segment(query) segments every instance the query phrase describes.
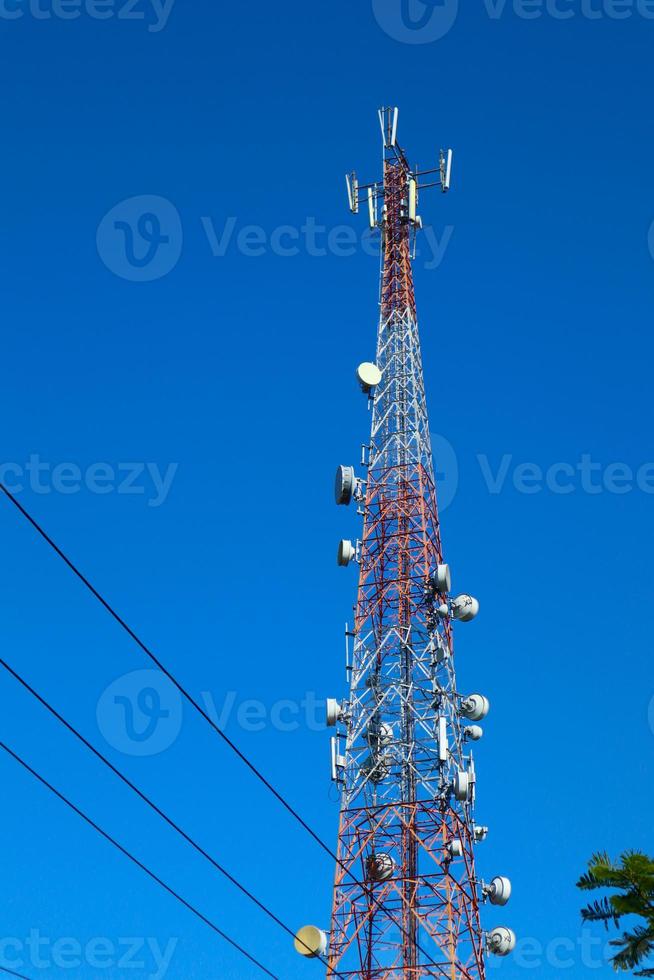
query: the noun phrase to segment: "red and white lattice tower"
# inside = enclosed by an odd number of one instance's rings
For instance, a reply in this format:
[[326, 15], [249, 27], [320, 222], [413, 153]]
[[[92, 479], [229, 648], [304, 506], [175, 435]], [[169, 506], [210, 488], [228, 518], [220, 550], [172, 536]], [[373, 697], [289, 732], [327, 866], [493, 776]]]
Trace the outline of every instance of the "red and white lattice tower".
[[383, 185], [359, 185], [354, 173], [348, 179], [350, 206], [356, 213], [362, 200], [382, 241], [381, 296], [376, 361], [359, 367], [359, 380], [372, 405], [371, 441], [364, 451], [361, 475], [351, 467], [339, 467], [336, 482], [336, 502], [355, 505], [363, 518], [362, 540], [340, 542], [338, 564], [359, 563], [359, 584], [348, 669], [350, 688], [346, 702], [328, 701], [328, 722], [338, 730], [332, 742], [332, 772], [342, 796], [331, 931], [323, 937], [329, 965], [327, 975], [372, 980], [433, 977], [461, 980], [484, 980], [486, 953], [506, 954], [514, 948], [516, 936], [503, 926], [484, 933], [480, 919], [480, 903], [506, 904], [511, 886], [507, 878], [496, 878], [487, 885], [476, 876], [475, 847], [488, 831], [474, 823], [475, 769], [470, 745], [483, 735], [477, 723], [488, 713], [488, 701], [482, 695], [462, 695], [457, 686], [453, 646], [453, 621], [470, 622], [479, 611], [476, 598], [451, 594], [450, 570], [443, 554], [412, 275], [412, 247], [421, 222], [416, 210], [419, 190], [431, 185], [449, 190], [452, 153], [441, 153], [440, 166], [428, 172], [412, 170], [397, 140], [397, 109], [383, 109], [379, 113], [383, 136]]

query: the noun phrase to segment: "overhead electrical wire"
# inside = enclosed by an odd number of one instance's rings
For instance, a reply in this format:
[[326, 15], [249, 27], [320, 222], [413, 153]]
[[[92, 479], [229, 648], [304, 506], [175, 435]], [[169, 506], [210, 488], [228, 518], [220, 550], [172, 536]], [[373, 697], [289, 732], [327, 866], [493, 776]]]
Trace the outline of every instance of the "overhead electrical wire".
[[19, 978], [22, 980], [31, 980], [28, 978], [24, 975], [10, 969], [6, 967], [0, 966], [0, 971], [14, 977]]
[[16, 761], [23, 768], [79, 816], [101, 836], [110, 843], [168, 893], [190, 911], [214, 932], [273, 980], [281, 980], [277, 976], [260, 963], [254, 956], [222, 930], [211, 920], [180, 895], [89, 817], [34, 769], [19, 755], [3, 742], [0, 742], [0, 748]]
[[[59, 546], [9, 489], [0, 480], [0, 490], [43, 539], [54, 551], [101, 605], [173, 685], [183, 697], [268, 790], [319, 846], [345, 873], [354, 883], [363, 887], [368, 887], [356, 879], [334, 851], [313, 829], [298, 812], [270, 782], [257, 767], [220, 728], [200, 704], [160, 660]], [[396, 921], [399, 930], [408, 938], [408, 933], [403, 927], [401, 923]], [[430, 960], [430, 956], [420, 945], [416, 943], [418, 949]], [[376, 908], [381, 904], [382, 898], [373, 901]]]
[[333, 860], [339, 861], [334, 852], [320, 837], [301, 816], [297, 811], [269, 781], [257, 767], [220, 728], [201, 705], [165, 666], [63, 551], [36, 520], [1, 481], [0, 489], [45, 541], [57, 554], [111, 616], [141, 649], [151, 661], [167, 678], [193, 708], [199, 713], [215, 732], [274, 796], [278, 801]]
[[[86, 748], [108, 768], [179, 835], [189, 844], [222, 875], [277, 925], [295, 940], [296, 933], [276, 915], [231, 873], [214, 858], [126, 776], [100, 751], [68, 721], [12, 667], [4, 659], [0, 658], [0, 665], [63, 726], [83, 744]], [[327, 962], [321, 956], [315, 959], [327, 966]], [[311, 953], [311, 949], [298, 938], [297, 940]]]

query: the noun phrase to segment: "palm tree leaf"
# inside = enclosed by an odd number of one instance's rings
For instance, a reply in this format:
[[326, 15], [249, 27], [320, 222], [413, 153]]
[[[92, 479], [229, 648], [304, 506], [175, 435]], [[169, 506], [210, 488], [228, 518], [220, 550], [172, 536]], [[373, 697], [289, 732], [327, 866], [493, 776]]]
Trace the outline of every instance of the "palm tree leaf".
[[617, 927], [620, 922], [620, 916], [607, 897], [586, 906], [581, 912], [582, 920], [587, 922], [600, 921], [604, 923], [607, 929], [611, 922]]
[[610, 901], [616, 912], [621, 915], [635, 914], [637, 915], [646, 916], [647, 910], [643, 901], [643, 897], [632, 890], [627, 893], [622, 895], [617, 895], [611, 896]]
[[606, 853], [597, 853], [592, 856], [586, 873], [582, 875], [577, 884], [581, 890], [590, 890], [602, 887], [625, 888], [631, 884], [630, 876], [620, 867], [615, 864]]
[[654, 950], [654, 933], [648, 928], [639, 926], [630, 931], [626, 931], [620, 939], [612, 940], [610, 945], [621, 949], [612, 960], [615, 969], [622, 970], [631, 969], [641, 964]]

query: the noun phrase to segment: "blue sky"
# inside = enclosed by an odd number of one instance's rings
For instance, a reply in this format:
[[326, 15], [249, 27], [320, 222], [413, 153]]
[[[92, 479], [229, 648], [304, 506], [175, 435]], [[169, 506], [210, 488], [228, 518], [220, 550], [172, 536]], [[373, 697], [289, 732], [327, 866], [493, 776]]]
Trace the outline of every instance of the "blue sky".
[[[207, 692], [228, 730], [330, 843], [336, 839], [337, 805], [329, 780], [329, 746], [313, 701], [345, 694], [342, 629], [354, 599], [355, 573], [335, 567], [336, 541], [357, 534], [356, 517], [332, 505], [333, 468], [356, 460], [370, 420], [352, 377], [355, 365], [374, 354], [378, 268], [358, 220], [347, 213], [343, 173], [379, 174], [378, 104], [400, 105], [400, 136], [412, 159], [426, 166], [449, 144], [456, 152], [453, 193], [420, 199], [426, 233], [415, 265], [431, 424], [443, 481], [445, 550], [458, 586], [480, 596], [482, 615], [457, 633], [460, 686], [486, 693], [493, 702], [478, 760], [478, 819], [492, 829], [478, 856], [481, 875], [509, 874], [516, 890], [507, 910], [484, 912], [485, 925], [508, 924], [522, 937], [518, 956], [493, 966], [491, 976], [559, 978], [612, 973], [580, 928], [575, 880], [594, 849], [652, 848], [654, 729], [650, 550], [654, 473], [651, 422], [652, 303], [654, 296], [651, 88], [654, 24], [648, 4], [591, 0], [538, 4], [327, 3], [243, 4], [83, 4], [4, 0], [0, 10], [2, 155], [1, 261], [3, 270], [2, 471], [9, 485], [196, 695]], [[292, 926], [329, 922], [332, 866], [200, 721], [159, 691], [165, 718], [149, 741], [134, 743], [111, 710], [111, 696], [134, 697], [148, 663], [7, 503], [0, 503], [3, 656]], [[0, 760], [3, 795], [2, 933], [10, 961], [34, 978], [249, 978], [257, 973], [6, 758]], [[298, 960], [287, 938], [249, 907], [5, 675], [1, 678], [3, 738], [155, 870], [284, 978], [320, 975], [320, 966]], [[132, 264], [124, 247], [132, 228]]]

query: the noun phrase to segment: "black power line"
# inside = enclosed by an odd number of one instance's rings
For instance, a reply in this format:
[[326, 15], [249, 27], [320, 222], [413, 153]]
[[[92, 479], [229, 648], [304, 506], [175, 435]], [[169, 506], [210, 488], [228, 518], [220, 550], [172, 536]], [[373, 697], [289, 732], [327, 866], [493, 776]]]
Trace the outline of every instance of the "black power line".
[[[72, 734], [178, 834], [243, 894], [290, 936], [295, 938], [295, 932], [289, 927], [262, 902], [258, 899], [232, 874], [215, 859], [126, 776], [103, 754], [1, 657], [0, 665], [59, 722]], [[308, 954], [313, 951], [299, 939], [296, 940], [307, 949]], [[327, 966], [327, 962], [320, 957], [315, 957]]]
[[16, 753], [4, 743], [0, 741], [0, 747], [38, 781], [49, 790], [79, 816], [100, 835], [117, 849], [166, 891], [223, 939], [273, 980], [281, 980], [260, 963], [257, 959], [224, 932], [207, 917], [176, 892], [160, 878], [105, 831], [79, 808], [68, 799]]
[[31, 979], [24, 976], [24, 975], [14, 971], [8, 968], [0, 966], [0, 972], [8, 974], [21, 980], [29, 980]]
[[[37, 532], [64, 562], [73, 573], [111, 616], [142, 650], [146, 655], [217, 734], [305, 830], [321, 848], [344, 872], [357, 885], [367, 888], [362, 882], [358, 882], [352, 873], [333, 850], [321, 838], [253, 763], [219, 727], [197, 701], [164, 665], [65, 553], [4, 484], [0, 480], [0, 490]], [[423, 955], [430, 961], [430, 956], [392, 915], [391, 917], [404, 936], [412, 940]], [[381, 905], [381, 898], [373, 901], [372, 912]]]
[[295, 809], [269, 781], [257, 767], [220, 728], [198, 702], [164, 665], [126, 622], [69, 558], [1, 481], [0, 489], [32, 526], [121, 627], [132, 639], [189, 703], [204, 719], [217, 734], [316, 842], [332, 859], [338, 862], [337, 856]]

